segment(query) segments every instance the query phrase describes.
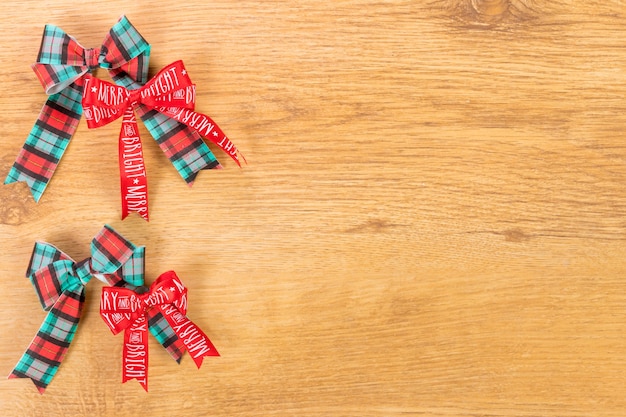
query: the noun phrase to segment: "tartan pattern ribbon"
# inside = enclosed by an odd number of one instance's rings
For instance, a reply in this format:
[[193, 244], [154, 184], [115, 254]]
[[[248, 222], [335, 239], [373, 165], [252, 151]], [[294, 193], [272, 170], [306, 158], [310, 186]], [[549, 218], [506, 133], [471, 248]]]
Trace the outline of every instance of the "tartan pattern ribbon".
[[49, 96], [6, 179], [5, 184], [22, 181], [27, 183], [36, 202], [41, 198], [78, 125], [82, 112], [81, 101], [83, 88], [81, 79], [84, 75], [98, 67], [106, 68], [115, 82], [128, 87], [144, 83], [147, 77], [150, 46], [124, 15], [109, 31], [100, 48], [90, 49], [84, 48], [72, 37], [54, 25], [45, 25], [37, 61], [32, 68]]
[[185, 346], [197, 367], [201, 367], [204, 357], [211, 356], [219, 356], [217, 350], [203, 331], [186, 316], [187, 308], [187, 289], [173, 271], [169, 271], [159, 276], [146, 292], [139, 293], [128, 288], [110, 287], [103, 288], [101, 297], [100, 312], [101, 316], [114, 335], [124, 330], [123, 361], [123, 383], [132, 379], [136, 379], [144, 389], [148, 392], [148, 347], [146, 323], [151, 312], [158, 311], [162, 314]]
[[[195, 86], [191, 81], [182, 61], [177, 61], [165, 67], [142, 87], [132, 90], [86, 75], [82, 102], [88, 127], [95, 128], [103, 126], [121, 117], [122, 123], [119, 138], [119, 158], [122, 201], [122, 220], [131, 212], [135, 212], [145, 219], [149, 218], [146, 174], [140, 137], [134, 110], [152, 112], [183, 124], [193, 129], [202, 136], [207, 138], [221, 148], [240, 166], [239, 151], [223, 132], [209, 116], [193, 111], [195, 106]], [[196, 147], [197, 143], [189, 138], [182, 140], [170, 145], [177, 148], [176, 154], [184, 153]]]
[[[26, 182], [36, 202], [41, 198], [76, 130], [83, 110], [81, 105], [84, 75], [98, 67], [107, 69], [116, 84], [132, 89], [138, 88], [147, 81], [150, 46], [126, 17], [122, 16], [109, 32], [100, 48], [88, 49], [83, 47], [72, 37], [54, 25], [45, 26], [37, 61], [32, 67], [49, 96], [5, 180], [5, 184], [16, 182]], [[140, 107], [137, 112], [152, 135], [184, 180], [191, 185], [200, 170], [222, 167], [194, 129], [156, 112]], [[182, 149], [176, 145], [182, 141], [194, 143], [193, 147]]]
[[[27, 271], [27, 276], [31, 282], [40, 300], [43, 309], [48, 312], [35, 337], [9, 376], [9, 378], [30, 378], [42, 395], [52, 380], [63, 360], [75, 335], [85, 299], [85, 285], [94, 277], [108, 285], [135, 288], [144, 284], [144, 247], [137, 247], [106, 225], [93, 239], [91, 245], [91, 257], [76, 263], [72, 258], [52, 245], [44, 242], [36, 242]], [[185, 350], [185, 345], [176, 335], [163, 316], [152, 315], [150, 330], [178, 362]]]

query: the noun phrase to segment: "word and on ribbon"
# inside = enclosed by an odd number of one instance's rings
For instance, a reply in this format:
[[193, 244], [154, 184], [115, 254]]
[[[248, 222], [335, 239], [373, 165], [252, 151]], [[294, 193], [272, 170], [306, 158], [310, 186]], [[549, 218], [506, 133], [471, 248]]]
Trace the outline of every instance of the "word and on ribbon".
[[131, 212], [139, 214], [144, 220], [149, 220], [147, 179], [142, 147], [135, 113], [140, 107], [155, 111], [193, 129], [203, 137], [207, 138], [223, 150], [240, 166], [240, 156], [245, 160], [236, 147], [209, 116], [195, 112], [195, 86], [190, 79], [182, 61], [177, 61], [164, 68], [141, 88], [130, 90], [93, 77], [89, 74], [85, 77], [84, 92], [82, 103], [88, 127], [95, 128], [103, 126], [121, 117], [122, 123], [119, 139], [119, 159], [122, 202], [122, 220]]
[[136, 379], [144, 389], [148, 392], [148, 368], [147, 313], [153, 310], [160, 312], [178, 337], [182, 341], [197, 367], [201, 367], [204, 357], [211, 356], [219, 356], [217, 350], [203, 331], [186, 316], [187, 308], [187, 289], [173, 271], [168, 271], [160, 276], [150, 287], [148, 291], [141, 294], [127, 288], [111, 287], [104, 287], [102, 291], [100, 309], [101, 316], [114, 335], [124, 330], [123, 363], [123, 383], [129, 380]]

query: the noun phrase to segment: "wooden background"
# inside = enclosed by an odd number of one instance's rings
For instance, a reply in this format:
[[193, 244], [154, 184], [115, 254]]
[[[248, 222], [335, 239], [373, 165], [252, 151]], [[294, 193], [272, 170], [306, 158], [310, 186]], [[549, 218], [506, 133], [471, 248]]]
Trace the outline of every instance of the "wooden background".
[[193, 187], [188, 189], [142, 126], [149, 177], [152, 221], [148, 224], [136, 216], [120, 221], [116, 146], [118, 123], [90, 132], [83, 121], [39, 205], [22, 184], [0, 186], [0, 374], [8, 375], [45, 317], [24, 272], [35, 240], [50, 241], [78, 260], [87, 256], [90, 240], [106, 222], [137, 244], [147, 245], [147, 281], [173, 268], [190, 288], [189, 316], [205, 330], [223, 356], [206, 359], [200, 371], [187, 356], [178, 367], [152, 339], [150, 343], [150, 392], [146, 395], [135, 381], [121, 385], [121, 336], [112, 336], [98, 315], [99, 282], [88, 286], [86, 308], [77, 336], [58, 374], [42, 397], [28, 380], [0, 380], [0, 416], [400, 416], [625, 416], [626, 403], [626, 4], [622, 1], [491, 0], [286, 2], [224, 1], [155, 2], [97, 1], [87, 7], [75, 1], [23, 2], [8, 0], [0, 3], [0, 115], [3, 131], [0, 147], [0, 175], [4, 178], [46, 98], [29, 66], [36, 56], [44, 23], [57, 24], [88, 47], [94, 47], [123, 12], [152, 45], [151, 72], [182, 58], [198, 88], [198, 110], [212, 115], [244, 153], [250, 165], [241, 169], [213, 146], [226, 169], [201, 173]]

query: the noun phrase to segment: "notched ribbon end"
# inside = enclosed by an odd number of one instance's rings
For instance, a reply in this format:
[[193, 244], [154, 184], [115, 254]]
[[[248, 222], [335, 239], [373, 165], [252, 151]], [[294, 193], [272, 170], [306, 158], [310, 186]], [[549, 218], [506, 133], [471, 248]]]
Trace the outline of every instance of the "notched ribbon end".
[[219, 357], [221, 356], [214, 346], [213, 347], [209, 352], [208, 352], [204, 354], [200, 357], [196, 359], [197, 358], [194, 358], [194, 362], [196, 365], [198, 369], [200, 369], [203, 363], [204, 358], [207, 357]]
[[144, 390], [146, 392], [148, 392], [148, 388], [147, 381], [140, 381], [136, 378], [134, 377], [123, 380], [122, 383], [124, 384], [129, 381], [134, 380], [136, 380], [139, 384]]
[[[17, 177], [11, 176], [11, 171], [4, 181], [4, 185], [9, 185], [14, 183], [18, 183], [22, 182], [26, 184], [35, 202], [38, 203], [41, 198], [43, 194], [45, 187], [40, 191], [36, 190], [36, 185], [34, 182], [24, 178]], [[12, 172], [13, 170], [15, 168], [12, 168]]]
[[26, 375], [20, 376], [22, 375], [17, 375], [14, 373], [12, 373], [8, 375], [7, 379], [19, 379], [26, 378], [30, 379], [33, 384], [34, 384], [40, 395], [42, 395], [45, 393], [46, 387], [38, 385], [34, 379]]
[[[146, 211], [145, 216], [138, 212], [135, 212], [138, 216], [142, 218], [147, 222], [149, 222], [149, 215]], [[122, 221], [126, 219], [128, 216], [130, 212], [126, 212], [126, 213], [123, 212], [121, 219]]]
[[242, 158], [245, 165], [248, 165], [247, 160], [244, 155], [240, 152], [237, 154], [237, 158], [236, 161], [240, 169], [241, 167], [242, 169], [241, 161], [240, 163], [239, 158]]
[[213, 345], [211, 349], [207, 352], [197, 357], [192, 357], [192, 359], [198, 369], [200, 369], [203, 363], [204, 358], [207, 357], [219, 357], [221, 356], [215, 348]]

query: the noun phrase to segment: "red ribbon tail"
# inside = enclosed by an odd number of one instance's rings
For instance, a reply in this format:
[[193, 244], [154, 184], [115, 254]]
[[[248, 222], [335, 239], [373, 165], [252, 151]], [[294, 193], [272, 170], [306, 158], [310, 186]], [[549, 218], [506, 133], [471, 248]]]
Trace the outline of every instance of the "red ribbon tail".
[[198, 327], [190, 320], [190, 323], [195, 329], [201, 337], [196, 341], [189, 344], [185, 343], [187, 347], [188, 352], [192, 358], [198, 369], [202, 366], [203, 359], [208, 356], [220, 356], [220, 355], [210, 340], [202, 330]]
[[126, 218], [130, 212], [134, 212], [138, 214], [147, 221], [149, 221], [148, 202], [148, 192], [147, 179], [141, 141], [135, 115], [131, 105], [126, 110], [123, 116], [119, 139], [119, 158], [120, 180], [122, 207], [122, 220]]
[[[239, 167], [241, 167], [241, 163], [238, 157], [242, 157], [244, 161], [247, 165], [247, 162], [245, 158], [230, 139], [225, 135], [216, 124], [213, 133], [206, 136], [209, 140], [218, 146], [226, 153], [236, 162]], [[214, 135], [215, 132], [218, 135]]]
[[137, 380], [146, 392], [148, 391], [148, 325], [145, 316], [140, 316], [124, 333], [123, 362], [123, 383], [133, 379]]
[[[248, 164], [246, 159], [244, 155], [240, 152], [239, 151], [238, 156], [241, 157], [246, 165]], [[241, 166], [240, 164], [239, 166]]]
[[203, 331], [175, 306], [172, 304], [166, 306], [162, 306], [161, 309], [164, 316], [169, 323], [176, 334], [183, 342], [187, 350], [197, 367], [201, 367], [204, 357], [211, 356], [220, 356], [215, 347]]
[[239, 156], [241, 156], [246, 164], [248, 163], [234, 144], [224, 133], [216, 123], [208, 116], [204, 114], [196, 112], [187, 108], [175, 107], [167, 107], [161, 106], [159, 107], [154, 107], [156, 110], [168, 116], [177, 121], [186, 125], [195, 130], [203, 137], [207, 139], [222, 149], [226, 153], [241, 167]]

